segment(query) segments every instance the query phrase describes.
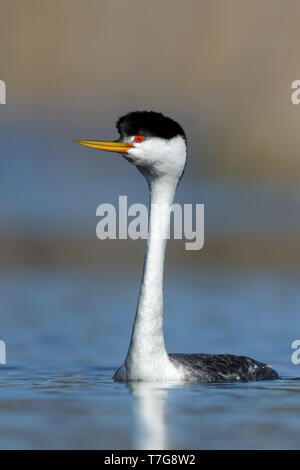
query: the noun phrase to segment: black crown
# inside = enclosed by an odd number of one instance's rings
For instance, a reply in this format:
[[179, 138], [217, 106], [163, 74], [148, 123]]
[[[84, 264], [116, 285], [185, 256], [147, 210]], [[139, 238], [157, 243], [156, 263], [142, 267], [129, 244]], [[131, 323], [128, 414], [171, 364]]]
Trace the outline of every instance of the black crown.
[[146, 137], [158, 137], [166, 139], [171, 139], [177, 136], [181, 136], [186, 140], [185, 133], [180, 125], [174, 120], [165, 116], [161, 113], [152, 111], [133, 111], [119, 118], [116, 124], [117, 129], [121, 137], [130, 136], [142, 135]]

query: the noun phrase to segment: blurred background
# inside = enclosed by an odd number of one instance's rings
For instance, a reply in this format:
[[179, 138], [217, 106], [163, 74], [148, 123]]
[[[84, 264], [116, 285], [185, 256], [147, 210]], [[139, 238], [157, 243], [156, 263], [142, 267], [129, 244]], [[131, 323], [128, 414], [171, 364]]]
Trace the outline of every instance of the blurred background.
[[[128, 204], [148, 202], [148, 189], [144, 180], [134, 167], [116, 155], [88, 150], [74, 143], [74, 139], [116, 139], [116, 118], [132, 110], [157, 110], [182, 123], [188, 138], [188, 165], [176, 195], [176, 203], [205, 203], [205, 245], [201, 251], [184, 251], [184, 241], [170, 241], [167, 248], [165, 312], [168, 350], [179, 352], [205, 352], [242, 353], [271, 363], [284, 375], [297, 375], [297, 368], [290, 363], [291, 342], [299, 336], [300, 226], [300, 158], [300, 107], [291, 103], [291, 83], [300, 77], [299, 46], [299, 25], [300, 5], [297, 0], [226, 0], [50, 0], [0, 0], [0, 77], [7, 85], [7, 105], [0, 105], [0, 338], [7, 342], [8, 364], [34, 366], [44, 371], [62, 364], [64, 371], [81, 367], [111, 367], [104, 376], [107, 381], [126, 355], [142, 268], [145, 240], [100, 241], [96, 237], [96, 207], [102, 203], [118, 203], [119, 195], [128, 195]], [[44, 405], [54, 419], [52, 441], [45, 420], [44, 441], [41, 432], [31, 435], [18, 434], [8, 410], [16, 389], [13, 385], [7, 392], [7, 402], [0, 402], [2, 416], [7, 411], [7, 423], [12, 426], [10, 440], [6, 429], [1, 436], [8, 447], [23, 446], [63, 445], [56, 432], [62, 409]], [[96, 436], [93, 425], [85, 435], [70, 425], [68, 447], [88, 446]], [[106, 447], [115, 443], [119, 422], [108, 437], [107, 430], [112, 416], [108, 414], [102, 437]], [[288, 434], [283, 425], [281, 410], [278, 415], [279, 432], [265, 445], [272, 445]], [[260, 435], [254, 427], [253, 440], [241, 441], [240, 445], [259, 446], [255, 439]], [[217, 421], [211, 421], [212, 432], [227, 422], [217, 413]], [[227, 448], [243, 436], [240, 423]], [[273, 422], [261, 431], [263, 436], [269, 435], [266, 429], [277, 429]], [[125, 445], [126, 425], [118, 443]], [[33, 417], [42, 411], [32, 404]], [[78, 414], [85, 409], [79, 401]], [[294, 405], [289, 419], [296, 414]]]
[[217, 1], [172, 0], [156, 1], [54, 0], [50, 2], [1, 0], [0, 56], [1, 78], [7, 84], [7, 104], [1, 106], [0, 215], [1, 256], [3, 265], [99, 266], [108, 259], [127, 268], [129, 256], [144, 249], [144, 243], [125, 241], [101, 242], [95, 237], [96, 207], [103, 202], [117, 203], [119, 194], [128, 195], [129, 203], [147, 202], [147, 187], [137, 171], [120, 158], [83, 149], [74, 143], [75, 138], [100, 139], [116, 138], [115, 122], [120, 115], [135, 109], [158, 110], [178, 120], [186, 130], [189, 147], [189, 162], [176, 197], [178, 203], [205, 203], [206, 241], [204, 249], [198, 252], [185, 252], [183, 243], [170, 242], [168, 261], [179, 267], [213, 262], [295, 268], [300, 262], [298, 243], [300, 224], [298, 214], [300, 199], [299, 183], [300, 107], [291, 103], [291, 82], [300, 77], [300, 68], [297, 49], [299, 36], [298, 17], [300, 7], [297, 1]]

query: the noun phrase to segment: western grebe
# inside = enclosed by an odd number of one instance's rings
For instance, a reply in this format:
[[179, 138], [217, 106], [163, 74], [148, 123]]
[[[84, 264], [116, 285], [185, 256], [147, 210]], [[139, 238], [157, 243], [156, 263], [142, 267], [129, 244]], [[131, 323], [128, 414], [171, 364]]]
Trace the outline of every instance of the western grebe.
[[270, 366], [247, 357], [224, 354], [211, 355], [205, 354], [168, 354], [165, 348], [163, 329], [163, 276], [166, 241], [170, 223], [170, 210], [176, 189], [184, 171], [186, 160], [186, 138], [183, 129], [176, 121], [157, 112], [137, 111], [128, 113], [117, 121], [117, 127], [120, 137], [116, 142], [88, 141], [84, 140], [76, 141], [82, 145], [95, 149], [120, 153], [141, 172], [148, 182], [150, 193], [149, 231], [141, 286], [129, 349], [125, 361], [115, 374], [114, 379], [121, 382], [140, 381], [165, 381], [176, 382], [181, 381], [222, 382], [272, 380], [280, 377]]

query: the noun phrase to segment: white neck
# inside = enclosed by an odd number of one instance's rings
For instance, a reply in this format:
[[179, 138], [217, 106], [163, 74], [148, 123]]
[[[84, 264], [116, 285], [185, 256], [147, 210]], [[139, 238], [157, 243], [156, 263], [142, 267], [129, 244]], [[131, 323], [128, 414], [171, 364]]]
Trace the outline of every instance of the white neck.
[[166, 373], [166, 371], [171, 365], [165, 348], [163, 332], [163, 277], [166, 243], [170, 222], [170, 208], [172, 204], [178, 181], [174, 178], [158, 177], [152, 179], [148, 178], [150, 190], [150, 205], [149, 234], [145, 256], [143, 276], [130, 345], [126, 360], [124, 364], [130, 379], [154, 379], [156, 374], [159, 376]]

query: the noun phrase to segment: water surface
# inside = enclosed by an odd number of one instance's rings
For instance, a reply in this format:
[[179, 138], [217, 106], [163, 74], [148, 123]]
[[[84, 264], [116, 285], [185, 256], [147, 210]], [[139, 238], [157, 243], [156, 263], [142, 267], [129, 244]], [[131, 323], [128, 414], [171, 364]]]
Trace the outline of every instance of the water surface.
[[279, 381], [269, 382], [222, 384], [137, 384], [129, 386], [112, 382], [112, 375], [123, 360], [127, 351], [138, 290], [139, 275], [126, 272], [102, 273], [98, 272], [14, 271], [2, 273], [0, 277], [0, 301], [1, 311], [0, 338], [7, 343], [7, 366], [0, 366], [0, 448], [5, 449], [165, 449], [300, 449], [300, 368], [291, 362], [291, 341], [300, 338], [300, 322], [298, 313], [300, 305], [299, 278], [296, 274], [261, 272], [232, 272], [211, 269], [192, 273], [188, 276], [179, 272], [168, 276], [165, 287], [165, 335], [169, 352], [185, 352], [230, 353], [248, 355], [273, 365], [283, 378]]

